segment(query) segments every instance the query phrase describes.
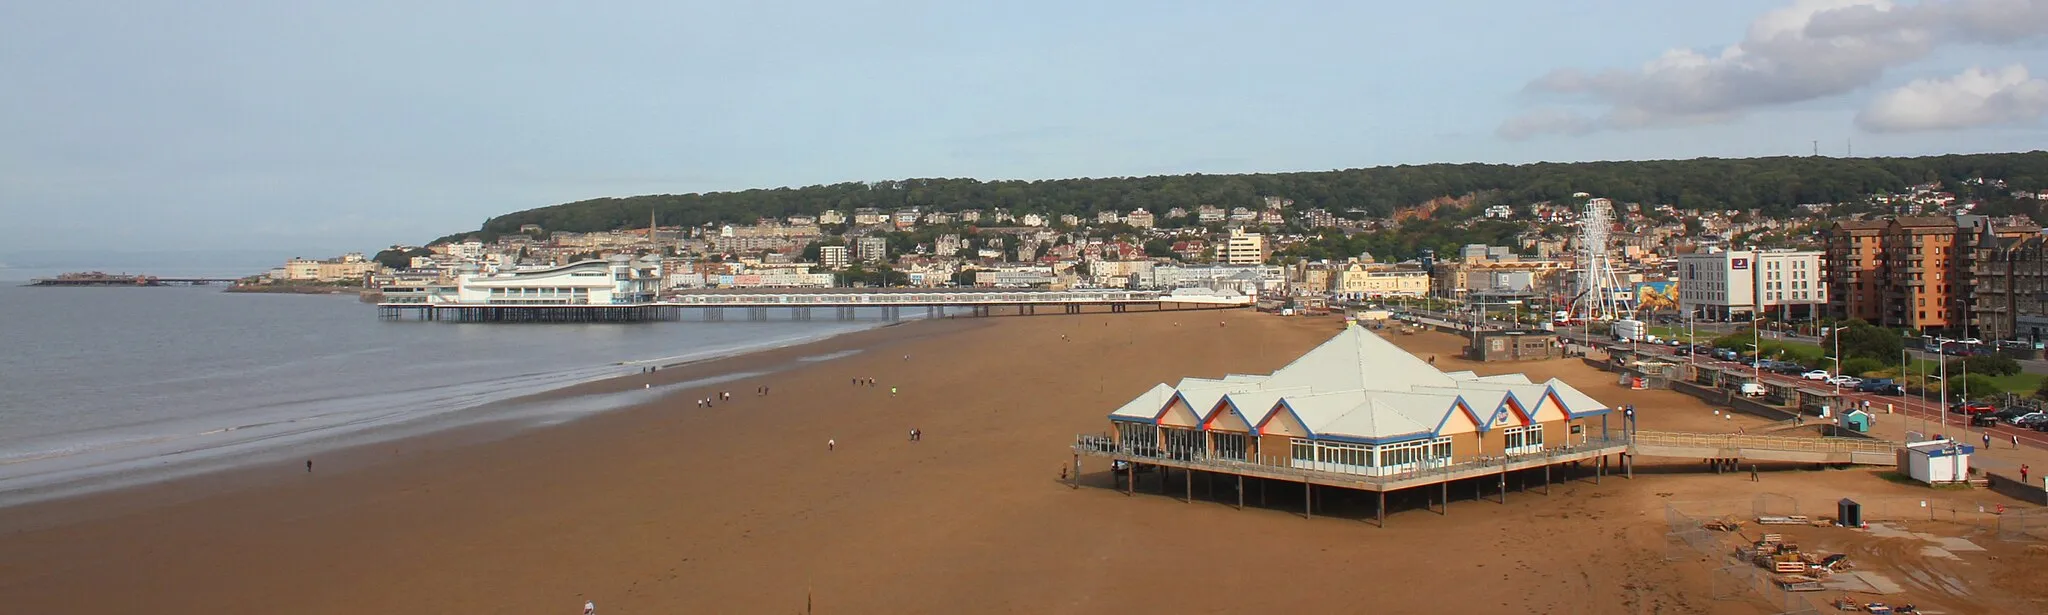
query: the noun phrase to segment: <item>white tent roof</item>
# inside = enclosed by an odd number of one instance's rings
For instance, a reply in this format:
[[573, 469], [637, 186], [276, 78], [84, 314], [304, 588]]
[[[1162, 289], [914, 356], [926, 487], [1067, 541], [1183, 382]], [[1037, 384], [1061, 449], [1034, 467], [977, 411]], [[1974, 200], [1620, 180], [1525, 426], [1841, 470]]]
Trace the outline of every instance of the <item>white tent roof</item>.
[[1483, 376], [1467, 371], [1444, 373], [1386, 340], [1354, 325], [1270, 375], [1231, 374], [1222, 379], [1185, 378], [1172, 388], [1161, 384], [1111, 414], [1115, 417], [1155, 418], [1177, 392], [1197, 414], [1206, 414], [1227, 397], [1255, 423], [1284, 401], [1314, 434], [1375, 439], [1434, 432], [1462, 398], [1484, 422], [1512, 395], [1527, 408], [1537, 403], [1547, 390], [1555, 392], [1569, 414], [1576, 416], [1609, 408], [1557, 378], [1536, 384], [1522, 374]]
[[1119, 417], [1150, 421], [1155, 419], [1175, 393], [1174, 389], [1162, 383], [1156, 385], [1151, 389], [1111, 413], [1112, 420]]
[[1318, 392], [1360, 390], [1404, 390], [1416, 385], [1454, 386], [1455, 380], [1422, 360], [1364, 329], [1354, 325], [1272, 374], [1269, 384], [1276, 387], [1306, 386]]

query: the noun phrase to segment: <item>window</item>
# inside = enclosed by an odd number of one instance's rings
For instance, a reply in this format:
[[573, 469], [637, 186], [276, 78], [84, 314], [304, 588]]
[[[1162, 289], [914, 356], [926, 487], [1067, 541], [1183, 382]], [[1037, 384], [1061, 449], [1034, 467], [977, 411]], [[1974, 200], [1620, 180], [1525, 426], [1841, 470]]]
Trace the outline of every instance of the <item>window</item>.
[[1544, 448], [1542, 427], [1538, 425], [1505, 429], [1503, 433], [1506, 441], [1506, 453], [1510, 455], [1540, 452]]

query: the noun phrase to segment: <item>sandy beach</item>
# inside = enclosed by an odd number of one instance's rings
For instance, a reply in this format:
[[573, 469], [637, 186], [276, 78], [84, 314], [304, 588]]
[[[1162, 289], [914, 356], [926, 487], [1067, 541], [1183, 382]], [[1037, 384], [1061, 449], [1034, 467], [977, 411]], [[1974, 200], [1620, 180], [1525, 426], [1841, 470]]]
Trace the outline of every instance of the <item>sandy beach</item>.
[[[0, 510], [0, 603], [24, 613], [567, 613], [594, 599], [603, 613], [802, 613], [808, 599], [818, 613], [1081, 613], [1354, 611], [1345, 600], [1389, 612], [1723, 613], [1764, 606], [1716, 599], [1705, 567], [1666, 562], [1665, 502], [1711, 499], [1742, 503], [1766, 489], [1826, 503], [1832, 482], [1864, 478], [1864, 470], [1776, 473], [1764, 484], [1682, 468], [1638, 480], [1522, 485], [1501, 504], [1454, 492], [1447, 515], [1402, 502], [1382, 529], [1337, 502], [1311, 520], [1301, 518], [1299, 488], [1261, 491], [1268, 505], [1240, 510], [1216, 501], [1183, 502], [1148, 479], [1135, 497], [1111, 490], [1103, 467], [1088, 467], [1079, 490], [1059, 481], [1075, 433], [1104, 431], [1106, 412], [1160, 381], [1271, 371], [1338, 331], [1342, 323], [1238, 311], [945, 320], [905, 324], [793, 347], [578, 387], [551, 395], [574, 396], [745, 371], [771, 372], [552, 427], [525, 431], [463, 430], [322, 455], [312, 473], [296, 462]], [[1474, 366], [1455, 360], [1457, 338], [1429, 333], [1395, 340], [1418, 354], [1441, 354], [1440, 367], [1563, 377], [1604, 402], [1638, 405], [1646, 429], [1708, 429], [1761, 421], [1720, 418], [1695, 399], [1667, 391], [1628, 391], [1576, 361]], [[707, 409], [694, 402], [721, 389], [734, 398]], [[1874, 493], [1910, 488], [1872, 480]]]

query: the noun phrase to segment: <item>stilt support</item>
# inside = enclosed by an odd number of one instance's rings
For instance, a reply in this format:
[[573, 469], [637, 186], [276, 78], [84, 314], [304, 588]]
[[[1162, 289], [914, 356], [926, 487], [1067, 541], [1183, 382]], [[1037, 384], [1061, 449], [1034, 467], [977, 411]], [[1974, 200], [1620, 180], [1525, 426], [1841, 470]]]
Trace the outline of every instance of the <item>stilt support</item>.
[[1243, 475], [1237, 475], [1237, 509], [1242, 510], [1244, 506], [1244, 492]]
[[1304, 488], [1305, 512], [1305, 518], [1312, 519], [1313, 513], [1313, 491], [1311, 483], [1304, 481]]
[[1384, 528], [1384, 523], [1386, 508], [1386, 492], [1382, 490], [1378, 492], [1378, 506], [1376, 512], [1376, 523], [1379, 527]]

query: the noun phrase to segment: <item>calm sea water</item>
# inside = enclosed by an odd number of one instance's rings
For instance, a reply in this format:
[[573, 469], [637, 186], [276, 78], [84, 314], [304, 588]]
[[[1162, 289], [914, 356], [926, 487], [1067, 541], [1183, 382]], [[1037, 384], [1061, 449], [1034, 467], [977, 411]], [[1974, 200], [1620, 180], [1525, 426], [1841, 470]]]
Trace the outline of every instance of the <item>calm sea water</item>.
[[379, 320], [373, 307], [348, 296], [227, 294], [215, 288], [26, 288], [0, 283], [0, 504], [95, 486], [134, 483], [265, 453], [284, 454], [356, 438], [480, 421], [556, 422], [657, 394], [660, 389], [597, 399], [478, 410], [482, 404], [612, 376], [637, 373], [644, 367], [798, 343], [872, 326], [877, 322], [691, 322], [572, 325], [461, 324]]

